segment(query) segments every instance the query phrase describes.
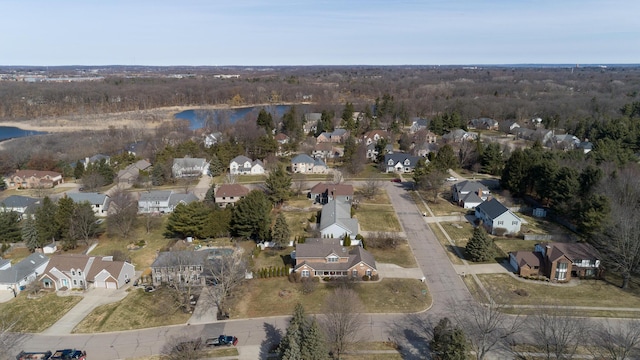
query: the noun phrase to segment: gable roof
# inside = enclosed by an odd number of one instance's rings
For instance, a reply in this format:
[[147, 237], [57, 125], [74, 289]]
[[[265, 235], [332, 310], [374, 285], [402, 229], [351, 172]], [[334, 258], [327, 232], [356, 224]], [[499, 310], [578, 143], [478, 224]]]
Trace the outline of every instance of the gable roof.
[[480, 210], [486, 214], [492, 219], [494, 219], [506, 212], [509, 212], [509, 209], [506, 207], [496, 199], [494, 198], [483, 202], [475, 208]]
[[51, 178], [60, 177], [63, 175], [60, 173], [51, 171], [29, 170], [19, 170], [14, 173], [14, 174], [10, 176], [13, 177], [17, 176], [24, 179], [25, 178], [33, 177], [38, 178], [42, 178], [49, 177]]
[[249, 193], [249, 189], [239, 184], [221, 184], [215, 193], [215, 197], [232, 197], [245, 196]]
[[192, 158], [187, 157], [183, 158], [175, 158], [173, 161], [173, 167], [176, 168], [203, 168], [207, 163], [206, 159], [202, 158]]
[[297, 154], [291, 161], [291, 163], [299, 163], [314, 164], [316, 163], [314, 159], [310, 156], [306, 154]]
[[470, 193], [475, 192], [479, 190], [482, 190], [482, 192], [489, 192], [489, 190], [486, 186], [479, 182], [475, 181], [464, 180], [453, 185], [453, 186], [458, 193]]
[[[297, 262], [295, 267], [296, 269], [305, 264], [310, 267], [317, 270], [346, 270], [362, 262], [376, 270], [375, 260], [372, 254], [361, 247], [357, 246], [350, 250], [346, 247], [340, 245], [339, 239], [331, 242], [315, 241], [308, 243], [296, 244], [296, 259], [303, 259], [301, 262]], [[348, 262], [335, 262], [331, 263], [323, 262], [306, 262], [305, 259], [323, 259], [333, 254], [341, 258], [348, 258]]]
[[325, 193], [326, 192], [331, 193], [335, 196], [353, 196], [354, 192], [353, 186], [349, 184], [338, 184], [322, 183], [318, 183], [310, 189], [310, 193], [315, 194]]
[[290, 137], [283, 133], [279, 133], [273, 138], [277, 141], [279, 141], [288, 140], [289, 138]]
[[160, 252], [157, 257], [151, 265], [152, 268], [170, 267], [180, 265], [205, 265], [207, 261], [215, 257], [216, 251], [220, 252], [220, 249], [207, 249], [209, 250], [195, 251], [172, 251]]
[[594, 259], [599, 259], [600, 256], [597, 250], [591, 245], [587, 243], [563, 243], [555, 242], [553, 243], [546, 243], [538, 244], [544, 247], [551, 247], [550, 253], [546, 254], [551, 262], [555, 261], [564, 255], [572, 261]]
[[246, 162], [251, 162], [253, 161], [249, 158], [243, 155], [239, 155], [231, 160], [231, 162], [236, 162], [234, 163], [242, 164]]
[[93, 205], [98, 204], [104, 204], [108, 196], [104, 194], [93, 192], [88, 192], [86, 193], [67, 193], [66, 196], [71, 199], [75, 203], [81, 203], [86, 201]]
[[322, 207], [321, 214], [320, 225], [319, 229], [322, 230], [334, 224], [336, 224], [354, 234], [358, 234], [358, 219], [351, 219], [351, 207], [350, 203], [341, 201], [331, 200]]
[[0, 283], [11, 284], [18, 283], [22, 279], [35, 272], [36, 269], [44, 264], [49, 261], [48, 257], [40, 253], [33, 253], [27, 257], [16, 264], [5, 270], [0, 270]]
[[390, 154], [385, 154], [385, 159], [384, 157], [385, 164], [388, 164], [389, 160], [392, 160], [394, 164], [401, 163], [404, 165], [404, 161], [408, 159], [410, 163], [410, 165], [408, 166], [414, 167], [421, 158], [422, 157], [414, 156], [404, 153], [392, 153]]
[[39, 202], [39, 199], [25, 196], [17, 195], [11, 195], [5, 199], [0, 202], [0, 207], [13, 208], [25, 208], [30, 206]]
[[543, 264], [543, 260], [542, 256], [539, 252], [523, 251], [518, 251], [510, 253], [514, 256], [519, 267], [525, 266], [526, 265], [532, 267], [539, 267]]
[[148, 202], [165, 201], [169, 201], [170, 197], [173, 192], [170, 190], [152, 190], [154, 191], [142, 192], [139, 199], [140, 202]]
[[113, 276], [117, 278], [124, 267], [125, 262], [121, 261], [113, 261], [111, 257], [93, 256], [81, 254], [62, 254], [52, 256], [41, 278], [46, 276], [55, 280], [60, 280], [51, 272], [54, 268], [63, 273], [67, 273], [72, 270], [79, 270], [86, 271], [85, 278], [89, 281], [94, 281], [96, 275], [105, 270], [109, 272]]
[[185, 204], [189, 204], [191, 203], [200, 200], [192, 193], [186, 193], [188, 194], [180, 193], [172, 193], [169, 197], [169, 205], [173, 207], [177, 206], [180, 202], [184, 202]]

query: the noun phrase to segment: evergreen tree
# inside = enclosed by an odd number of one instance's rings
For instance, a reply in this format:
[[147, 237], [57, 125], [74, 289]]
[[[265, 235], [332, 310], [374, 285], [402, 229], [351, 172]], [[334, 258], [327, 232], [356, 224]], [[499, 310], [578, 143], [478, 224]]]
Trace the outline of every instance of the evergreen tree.
[[384, 162], [384, 159], [386, 154], [385, 150], [388, 144], [388, 140], [383, 137], [378, 140], [378, 141], [375, 146], [375, 151], [377, 152], [376, 161], [376, 162], [380, 163]]
[[69, 230], [71, 225], [71, 221], [73, 214], [75, 204], [74, 204], [73, 200], [66, 195], [58, 200], [57, 210], [55, 216], [56, 225], [58, 230], [58, 238], [63, 241], [70, 238], [70, 234]]
[[302, 355], [305, 360], [328, 360], [328, 353], [323, 333], [317, 320], [314, 316], [310, 321], [306, 330], [303, 334], [301, 350], [302, 350]]
[[527, 179], [529, 175], [529, 170], [530, 164], [524, 151], [518, 148], [512, 152], [504, 168], [500, 182], [501, 182], [501, 186], [511, 191], [515, 196], [521, 196], [525, 194], [527, 190]]
[[448, 144], [446, 144], [439, 150], [433, 162], [433, 166], [437, 169], [445, 172], [449, 169], [456, 169], [458, 166], [458, 160], [454, 152], [452, 147]]
[[57, 207], [55, 203], [53, 203], [49, 197], [45, 197], [42, 202], [42, 206], [38, 207], [35, 212], [37, 235], [38, 233], [38, 247], [41, 247], [57, 239], [58, 229], [56, 219]]
[[85, 168], [84, 169], [84, 164], [79, 160], [78, 160], [75, 165], [74, 172], [74, 177], [77, 179], [81, 179], [83, 176]]
[[215, 206], [212, 211], [208, 214], [207, 220], [203, 229], [203, 237], [208, 238], [214, 238], [218, 237], [229, 236], [231, 217], [232, 217], [233, 207], [229, 206], [222, 208]]
[[0, 214], [0, 242], [17, 242], [21, 240], [21, 230], [19, 224], [21, 215], [17, 212], [13, 211], [2, 211]]
[[287, 329], [286, 334], [281, 343], [281, 348], [282, 360], [305, 360], [302, 356], [302, 352], [300, 348], [300, 339], [299, 335], [300, 329], [299, 325], [296, 323], [291, 323]]
[[275, 204], [281, 204], [285, 201], [289, 199], [291, 195], [291, 189], [292, 179], [281, 164], [278, 167], [270, 172], [265, 182], [266, 182], [267, 191], [269, 195], [269, 199]]
[[502, 152], [498, 143], [491, 142], [482, 151], [480, 157], [482, 169], [483, 172], [493, 175], [500, 175], [504, 166], [504, 162], [502, 158]]
[[272, 232], [271, 240], [276, 243], [279, 248], [282, 248], [288, 245], [290, 238], [290, 231], [287, 224], [285, 219], [282, 213], [279, 213], [276, 219]]
[[349, 234], [345, 234], [344, 238], [343, 239], [343, 246], [351, 246], [351, 238]]
[[258, 115], [257, 120], [257, 125], [260, 127], [264, 128], [267, 133], [270, 134], [273, 129], [275, 128], [273, 118], [271, 113], [268, 113], [265, 109], [261, 109]]
[[272, 204], [264, 193], [259, 190], [253, 190], [244, 198], [235, 203], [232, 214], [230, 227], [232, 234], [260, 241], [269, 239], [269, 231], [271, 223], [271, 217], [270, 213]]
[[431, 351], [434, 359], [439, 360], [466, 360], [469, 352], [469, 346], [462, 330], [452, 325], [449, 319], [445, 317], [440, 320], [433, 330], [433, 338], [430, 344]]
[[215, 154], [211, 156], [209, 171], [209, 175], [213, 177], [219, 176], [221, 174], [225, 171], [225, 167], [217, 156]]
[[353, 117], [355, 110], [353, 104], [349, 102], [346, 102], [341, 117], [342, 121], [341, 123], [343, 127], [344, 128], [350, 131], [351, 131], [355, 130], [356, 126], [356, 124], [353, 118]]
[[33, 218], [28, 216], [23, 224], [21, 237], [27, 248], [32, 252], [39, 247], [39, 239], [36, 226], [36, 222]]
[[472, 237], [469, 240], [466, 246], [466, 252], [470, 260], [476, 262], [482, 262], [491, 260], [494, 254], [493, 247], [493, 243], [482, 226], [483, 225], [479, 225], [474, 229]]
[[167, 183], [169, 179], [167, 175], [167, 171], [163, 163], [161, 162], [156, 162], [153, 167], [151, 174], [151, 179], [153, 187], [154, 186], [161, 186]]
[[178, 237], [183, 238], [191, 236], [194, 237], [203, 237], [203, 230], [208, 219], [208, 215], [211, 210], [202, 203], [200, 202], [193, 202], [187, 205], [182, 203], [178, 204], [168, 218], [165, 234], [166, 237]]
[[209, 206], [214, 207], [216, 206], [215, 201], [215, 196], [216, 184], [212, 184], [207, 191], [203, 200], [203, 202]]

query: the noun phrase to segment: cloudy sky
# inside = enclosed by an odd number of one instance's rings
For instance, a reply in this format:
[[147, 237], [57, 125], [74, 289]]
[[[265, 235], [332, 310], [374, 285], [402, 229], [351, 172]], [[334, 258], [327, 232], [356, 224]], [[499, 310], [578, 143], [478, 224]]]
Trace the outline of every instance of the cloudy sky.
[[554, 63], [575, 64], [640, 63], [640, 1], [634, 0], [275, 0], [0, 0], [0, 65], [331, 65], [352, 65], [543, 64]]

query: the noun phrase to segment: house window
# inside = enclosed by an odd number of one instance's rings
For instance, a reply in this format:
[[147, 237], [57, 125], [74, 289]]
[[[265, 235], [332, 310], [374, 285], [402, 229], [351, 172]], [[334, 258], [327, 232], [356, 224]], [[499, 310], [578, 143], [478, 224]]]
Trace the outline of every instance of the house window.
[[71, 273], [74, 277], [75, 276], [75, 272], [76, 271], [72, 270]]
[[73, 280], [73, 285], [76, 286], [77, 285], [77, 281], [75, 280]]
[[357, 277], [358, 275], [358, 271], [356, 270], [352, 270], [352, 275], [353, 277]]
[[371, 269], [367, 269], [365, 273], [366, 275], [370, 277], [372, 274], [372, 273]]
[[514, 226], [518, 224], [518, 221], [512, 221], [512, 225], [514, 225]]
[[337, 256], [330, 256], [327, 258], [327, 262], [332, 263], [337, 263], [339, 259], [338, 258]]
[[80, 286], [84, 286], [83, 280], [80, 280]]
[[302, 270], [301, 275], [301, 277], [309, 277], [310, 275], [310, 271], [308, 270]]
[[566, 280], [566, 277], [568, 265], [567, 263], [558, 263], [556, 269], [556, 274], [555, 279], [558, 280]]
[[504, 221], [499, 221], [498, 220], [497, 225], [503, 225]]
[[78, 271], [78, 276], [82, 276], [82, 271]]

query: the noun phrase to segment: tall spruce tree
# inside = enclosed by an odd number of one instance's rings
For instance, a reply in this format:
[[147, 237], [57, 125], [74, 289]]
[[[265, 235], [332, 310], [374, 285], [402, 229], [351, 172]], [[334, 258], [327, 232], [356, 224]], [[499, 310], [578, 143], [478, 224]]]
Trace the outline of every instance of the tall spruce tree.
[[49, 197], [45, 197], [42, 202], [42, 206], [38, 207], [35, 212], [36, 222], [36, 227], [38, 235], [38, 247], [41, 247], [57, 239], [58, 233], [58, 229], [56, 220], [57, 206]]
[[55, 216], [56, 223], [60, 240], [65, 241], [70, 238], [70, 233], [71, 221], [73, 214], [75, 204], [74, 204], [73, 200], [66, 195], [58, 200], [57, 209]]
[[13, 211], [4, 211], [0, 213], [0, 241], [5, 242], [17, 242], [21, 240], [21, 230], [19, 225], [20, 219], [20, 213]]
[[35, 221], [32, 217], [28, 216], [25, 221], [22, 228], [22, 235], [21, 233], [22, 240], [27, 248], [32, 252], [39, 247], [39, 239]]
[[317, 320], [314, 316], [309, 322], [307, 329], [303, 332], [302, 344], [301, 349], [303, 358], [306, 360], [328, 360], [328, 352], [323, 333]]
[[290, 238], [290, 231], [283, 213], [279, 213], [277, 217], [272, 231], [271, 240], [277, 244], [277, 247], [282, 248], [288, 245]]
[[270, 213], [272, 205], [266, 195], [261, 190], [253, 190], [244, 198], [235, 203], [232, 214], [230, 228], [233, 235], [249, 238], [257, 241], [269, 239], [269, 233], [271, 222], [271, 217]]
[[290, 198], [291, 194], [291, 188], [292, 180], [291, 175], [288, 174], [282, 165], [279, 165], [278, 167], [270, 172], [265, 182], [266, 182], [267, 191], [269, 195], [269, 199], [275, 204], [279, 205]]
[[440, 320], [433, 330], [433, 338], [430, 344], [430, 346], [433, 358], [437, 360], [465, 360], [468, 358], [469, 348], [466, 338], [463, 331], [457, 327], [453, 326], [448, 318], [445, 317]]
[[466, 246], [466, 252], [470, 260], [475, 262], [479, 262], [488, 261], [492, 259], [494, 255], [493, 247], [493, 243], [482, 226], [481, 224], [474, 229], [472, 237], [469, 240]]
[[302, 359], [301, 345], [303, 340], [303, 335], [307, 326], [307, 321], [303, 305], [301, 303], [297, 303], [294, 309], [294, 312], [287, 328], [286, 333], [281, 342], [278, 349], [283, 359]]

